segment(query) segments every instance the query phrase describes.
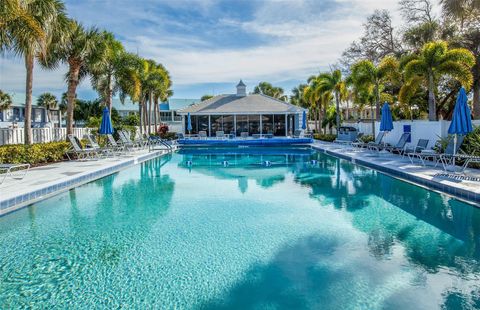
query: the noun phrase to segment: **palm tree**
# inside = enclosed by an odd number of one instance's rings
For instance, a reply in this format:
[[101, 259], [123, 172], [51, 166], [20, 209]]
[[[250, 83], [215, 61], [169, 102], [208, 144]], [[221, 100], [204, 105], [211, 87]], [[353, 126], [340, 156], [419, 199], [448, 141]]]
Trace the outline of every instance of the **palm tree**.
[[0, 112], [1, 112], [10, 108], [13, 102], [11, 97], [8, 93], [4, 93], [4, 92], [0, 90]]
[[354, 64], [351, 69], [352, 80], [353, 80], [357, 87], [364, 88], [372, 87], [375, 100], [375, 117], [377, 121], [380, 120], [380, 101], [381, 89], [385, 83], [390, 82], [392, 83], [399, 79], [399, 63], [397, 59], [391, 56], [388, 56], [383, 58], [376, 67], [370, 60], [362, 60]]
[[104, 101], [110, 112], [112, 109], [112, 98], [117, 92], [119, 88], [117, 80], [122, 69], [122, 63], [123, 55], [125, 52], [123, 45], [116, 39], [112, 33], [105, 31], [100, 35], [105, 46], [104, 57], [98, 62], [92, 66], [91, 82], [92, 86], [99, 94]]
[[44, 107], [47, 111], [49, 121], [53, 120], [52, 119], [51, 110], [52, 110], [56, 109], [58, 105], [58, 101], [56, 97], [51, 93], [46, 92], [40, 95], [37, 100], [37, 105], [40, 106]]
[[256, 94], [262, 94], [284, 101], [285, 101], [289, 98], [285, 95], [284, 94], [284, 90], [280, 87], [276, 87], [271, 84], [272, 83], [265, 82], [261, 82], [256, 86], [255, 87], [253, 93]]
[[305, 88], [309, 85], [306, 84], [301, 84], [298, 86], [293, 88], [291, 92], [293, 93], [290, 97], [290, 102], [291, 104], [305, 108], [307, 108], [309, 104], [305, 99], [305, 97], [303, 96]]
[[315, 79], [311, 79], [311, 81], [309, 81], [309, 86], [305, 87], [303, 93], [304, 101], [308, 103], [309, 108], [310, 112], [309, 114], [314, 116], [314, 123], [315, 129], [318, 133], [319, 129], [318, 124], [318, 116], [317, 112], [318, 104], [319, 97], [318, 99], [318, 94], [316, 91], [316, 84], [314, 84]]
[[436, 92], [439, 79], [445, 76], [448, 76], [460, 82], [466, 89], [470, 89], [473, 81], [473, 77], [470, 69], [475, 63], [475, 59], [472, 53], [466, 49], [461, 48], [457, 49], [449, 49], [447, 43], [443, 41], [437, 41], [426, 43], [419, 55], [415, 55], [405, 66], [405, 78], [408, 84], [416, 81], [425, 85], [428, 90], [428, 106], [429, 120], [433, 121], [437, 120]]
[[35, 57], [44, 58], [47, 53], [46, 47], [51, 39], [55, 28], [61, 27], [65, 8], [63, 2], [59, 0], [34, 0], [30, 1], [6, 0], [1, 2], [0, 6], [1, 10], [0, 17], [0, 50], [6, 49], [11, 50], [17, 55], [24, 57], [25, 61], [26, 74], [25, 107], [25, 117], [24, 124], [25, 144], [30, 144], [32, 140], [31, 122], [32, 106], [33, 72]]
[[341, 101], [347, 96], [346, 85], [345, 81], [342, 78], [342, 72], [338, 69], [328, 73], [324, 73], [320, 74], [317, 78], [318, 83], [317, 90], [319, 93], [323, 93], [330, 92], [334, 94], [336, 106], [336, 127], [337, 129], [341, 126], [340, 108]]
[[106, 49], [104, 40], [99, 32], [96, 28], [85, 29], [81, 24], [73, 20], [69, 20], [68, 25], [65, 29], [60, 29], [58, 36], [62, 38], [53, 43], [47, 56], [42, 63], [46, 68], [56, 68], [59, 64], [64, 63], [68, 65], [67, 82], [68, 86], [67, 91], [67, 134], [72, 134], [74, 118], [73, 117], [75, 105], [77, 87], [81, 80], [87, 76], [92, 70], [104, 57]]
[[214, 97], [213, 95], [206, 94], [202, 96], [200, 100], [203, 101], [205, 101]]

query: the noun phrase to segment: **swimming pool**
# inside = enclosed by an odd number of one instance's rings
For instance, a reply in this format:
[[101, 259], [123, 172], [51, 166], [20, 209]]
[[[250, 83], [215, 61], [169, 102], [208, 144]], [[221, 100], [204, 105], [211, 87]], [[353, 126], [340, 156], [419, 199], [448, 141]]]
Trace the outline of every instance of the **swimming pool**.
[[205, 148], [182, 150], [172, 155], [158, 158], [72, 190], [0, 218], [0, 308], [34, 307], [39, 308], [91, 308], [240, 309], [433, 309], [442, 307], [452, 309], [480, 307], [480, 210], [457, 200], [398, 180], [369, 169], [305, 148]]

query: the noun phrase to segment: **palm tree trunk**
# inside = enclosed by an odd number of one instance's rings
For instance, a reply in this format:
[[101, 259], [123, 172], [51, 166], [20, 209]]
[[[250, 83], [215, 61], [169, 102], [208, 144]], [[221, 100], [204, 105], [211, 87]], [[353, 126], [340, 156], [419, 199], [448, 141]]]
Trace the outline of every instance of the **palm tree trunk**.
[[149, 133], [149, 131], [147, 129], [148, 124], [147, 113], [148, 113], [147, 106], [147, 99], [144, 99], [143, 105], [142, 110], [143, 108], [143, 119], [144, 133]]
[[[479, 77], [478, 77], [474, 80], [473, 89], [473, 111], [474, 119], [480, 119], [480, 72], [479, 73]], [[477, 64], [477, 67], [480, 66], [480, 65]], [[478, 68], [479, 72], [480, 70], [480, 68]]]
[[139, 128], [140, 134], [143, 134], [143, 124], [142, 107], [142, 103], [140, 100], [138, 103], [139, 122]]
[[149, 94], [149, 98], [148, 115], [148, 133], [151, 134], [151, 133], [152, 113], [153, 95], [153, 94], [151, 91]]
[[336, 108], [336, 130], [338, 131], [339, 128], [341, 124], [341, 118], [340, 103], [339, 92], [337, 91], [335, 92]]
[[436, 107], [435, 97], [434, 88], [434, 78], [432, 73], [429, 74], [428, 89], [428, 94], [429, 114], [429, 121], [435, 121], [437, 120]]
[[76, 90], [79, 80], [79, 76], [80, 66], [74, 61], [70, 61], [69, 72], [68, 84], [67, 95], [67, 134], [73, 134], [73, 126], [74, 118], [73, 120], [75, 104]]
[[112, 77], [110, 73], [108, 76], [108, 84], [107, 91], [106, 106], [107, 106], [110, 113], [110, 118], [111, 120], [112, 100], [113, 93], [112, 84]]
[[25, 57], [26, 73], [26, 97], [25, 101], [24, 124], [24, 144], [32, 144], [31, 114], [32, 116], [32, 100], [33, 78], [34, 54], [27, 53]]
[[158, 97], [155, 97], [154, 102], [154, 126], [155, 130], [154, 128], [155, 133], [157, 133], [157, 120], [158, 122], [157, 118], [158, 104]]
[[380, 121], [380, 101], [379, 86], [377, 83], [375, 86], [374, 92], [375, 90], [375, 109], [376, 107], [375, 115], [375, 119], [378, 121]]
[[318, 110], [318, 117], [320, 126], [319, 131], [319, 133], [323, 133], [323, 127], [321, 126], [322, 122], [322, 120], [321, 122], [322, 118], [321, 111], [322, 111], [320, 107]]
[[314, 113], [315, 127], [315, 131], [318, 132], [319, 132], [318, 121], [318, 116], [316, 112], [316, 108], [315, 107], [314, 111], [313, 115]]
[[[323, 104], [322, 107], [322, 112], [323, 116], [322, 118], [322, 122], [323, 124], [324, 118], [325, 120], [327, 114], [326, 109], [327, 109], [326, 104]], [[326, 126], [325, 128], [322, 124], [321, 128], [322, 128], [322, 132], [326, 134]]]
[[[372, 133], [374, 140], [376, 135], [375, 128], [375, 123], [376, 117], [374, 116], [373, 105], [372, 103], [370, 106], [371, 110], [371, 114], [372, 128]], [[378, 109], [377, 110], [378, 112]]]

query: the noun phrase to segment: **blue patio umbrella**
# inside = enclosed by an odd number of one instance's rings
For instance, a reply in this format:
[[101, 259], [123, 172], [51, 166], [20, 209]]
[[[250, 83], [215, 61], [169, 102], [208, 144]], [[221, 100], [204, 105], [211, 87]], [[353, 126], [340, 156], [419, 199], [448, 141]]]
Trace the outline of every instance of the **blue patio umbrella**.
[[380, 131], [384, 131], [388, 132], [392, 130], [393, 128], [393, 121], [392, 116], [389, 105], [386, 101], [382, 108], [381, 112], [381, 116]]
[[109, 109], [106, 107], [103, 109], [102, 120], [99, 133], [103, 135], [112, 134], [113, 132], [113, 128], [111, 122]]
[[[457, 148], [456, 144], [457, 140], [457, 135], [465, 135], [473, 131], [472, 123], [471, 118], [471, 112], [467, 102], [468, 101], [466, 92], [463, 86], [459, 91], [454, 109], [452, 120], [448, 130], [448, 134], [454, 134], [454, 152]], [[452, 163], [455, 164], [455, 161]]]
[[305, 110], [303, 111], [302, 124], [302, 128], [304, 131], [307, 127], [306, 122], [307, 124], [307, 115]]
[[193, 128], [192, 129], [191, 118], [190, 113], [188, 113], [187, 116], [187, 129], [190, 133], [191, 131]]

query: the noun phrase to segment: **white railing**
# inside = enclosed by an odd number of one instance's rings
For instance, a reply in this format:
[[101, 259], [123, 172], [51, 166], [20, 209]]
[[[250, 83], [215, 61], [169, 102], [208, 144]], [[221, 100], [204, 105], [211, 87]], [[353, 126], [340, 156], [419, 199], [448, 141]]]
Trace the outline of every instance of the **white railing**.
[[[42, 143], [58, 141], [66, 141], [66, 128], [32, 128], [32, 135], [33, 143]], [[13, 129], [9, 128], [0, 128], [0, 145], [11, 144], [24, 144], [24, 128], [17, 128]], [[89, 128], [73, 128], [73, 134], [80, 138], [95, 129]]]

